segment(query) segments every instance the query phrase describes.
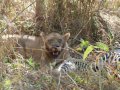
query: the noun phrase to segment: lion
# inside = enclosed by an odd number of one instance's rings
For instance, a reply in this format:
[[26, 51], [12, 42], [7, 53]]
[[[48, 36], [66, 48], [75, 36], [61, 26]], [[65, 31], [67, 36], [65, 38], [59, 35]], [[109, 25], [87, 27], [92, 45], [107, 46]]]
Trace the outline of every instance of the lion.
[[15, 51], [19, 52], [24, 58], [28, 58], [32, 57], [35, 61], [41, 63], [41, 62], [45, 64], [48, 64], [58, 60], [62, 61], [66, 59], [68, 57], [69, 57], [68, 45], [67, 42], [70, 36], [70, 33], [67, 33], [63, 35], [61, 35], [58, 33], [54, 33], [54, 32], [47, 35], [46, 35], [42, 32], [41, 31], [40, 36], [36, 36], [24, 35], [15, 35], [17, 34], [9, 35], [11, 34], [3, 35], [2, 37], [2, 41], [11, 41], [11, 40], [15, 42], [16, 43], [15, 47], [14, 45]]

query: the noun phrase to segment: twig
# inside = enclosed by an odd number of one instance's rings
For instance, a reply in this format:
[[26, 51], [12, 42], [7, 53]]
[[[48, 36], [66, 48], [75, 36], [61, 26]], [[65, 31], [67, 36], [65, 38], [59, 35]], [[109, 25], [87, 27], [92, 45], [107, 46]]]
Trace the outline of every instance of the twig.
[[67, 74], [69, 73], [65, 72], [66, 75], [72, 80], [74, 84], [78, 87], [77, 83], [73, 80], [71, 76]]
[[[32, 3], [25, 8], [12, 19], [10, 23], [11, 23], [16, 20], [16, 18], [28, 8], [36, 2], [34, 0]], [[6, 25], [5, 29], [1, 30], [1, 34], [0, 32], [1, 35], [7, 28], [7, 27]]]
[[77, 40], [76, 39], [78, 36], [82, 31], [82, 29], [84, 29], [89, 22], [91, 18], [89, 18], [89, 20], [87, 22], [78, 33], [74, 38], [73, 40]]
[[72, 48], [69, 47], [69, 49], [70, 49], [75, 52], [81, 56], [81, 53], [80, 53]]
[[60, 84], [61, 72], [60, 73], [58, 81], [57, 90], [59, 90]]

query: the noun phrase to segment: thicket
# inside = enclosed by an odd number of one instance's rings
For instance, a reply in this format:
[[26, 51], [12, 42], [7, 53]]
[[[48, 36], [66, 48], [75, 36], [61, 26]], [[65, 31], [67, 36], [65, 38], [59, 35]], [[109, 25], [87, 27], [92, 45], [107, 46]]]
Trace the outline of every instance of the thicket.
[[[99, 15], [99, 10], [108, 9], [108, 10], [112, 10], [116, 9], [120, 7], [120, 1], [118, 0], [109, 1], [105, 0], [35, 0], [37, 1], [29, 0], [0, 0], [0, 37], [4, 34], [10, 33], [11, 34], [23, 34], [36, 35], [38, 36], [41, 31], [44, 31], [45, 33], [56, 32], [62, 33], [69, 32], [71, 33], [70, 46], [74, 46], [75, 42], [80, 43], [80, 39], [81, 37], [90, 41], [93, 42], [101, 40], [101, 32], [104, 33], [104, 30], [103, 32], [98, 29], [95, 28], [93, 24], [94, 24], [94, 17], [98, 15]], [[14, 44], [9, 42], [1, 43], [2, 42], [0, 39], [0, 90], [56, 90], [59, 83], [54, 80], [51, 74], [41, 72], [35, 62], [31, 58], [27, 60], [25, 60], [22, 56], [15, 52], [14, 51], [14, 47], [13, 49]], [[74, 82], [70, 81], [71, 82], [69, 85], [65, 85], [65, 83], [60, 87], [58, 89], [62, 88], [62, 90], [65, 90], [65, 88], [68, 90], [98, 90], [98, 88], [102, 87], [106, 87], [106, 90], [115, 90], [113, 87], [117, 88], [116, 90], [120, 90], [119, 84], [120, 83], [114, 80], [103, 80], [103, 77], [99, 82], [99, 77], [90, 77], [88, 76], [84, 77], [85, 75], [80, 76], [73, 73], [73, 74], [69, 75], [73, 78]], [[17, 59], [13, 60], [13, 59], [9, 57], [11, 52], [15, 54], [17, 58]], [[103, 85], [104, 86], [99, 86], [100, 81], [102, 81]], [[71, 79], [65, 78], [64, 82], [68, 82], [66, 81]]]

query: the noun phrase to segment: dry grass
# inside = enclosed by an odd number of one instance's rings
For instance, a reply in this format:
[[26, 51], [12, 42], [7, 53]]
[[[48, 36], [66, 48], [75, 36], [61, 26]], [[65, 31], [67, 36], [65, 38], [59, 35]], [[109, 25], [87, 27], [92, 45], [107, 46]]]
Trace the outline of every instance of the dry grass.
[[120, 0], [106, 0], [105, 5], [104, 3], [105, 8], [113, 10], [114, 9], [118, 9], [120, 6]]
[[[15, 52], [13, 47], [15, 43], [7, 42], [3, 42], [0, 38], [0, 90], [61, 90], [66, 90], [64, 89], [71, 90], [94, 90], [98, 90], [99, 86], [99, 78], [97, 77], [91, 77], [87, 76], [90, 78], [89, 81], [84, 77], [77, 75], [74, 73], [70, 75], [72, 77], [73, 81], [69, 78], [68, 77], [63, 79], [64, 83], [59, 86], [59, 82], [56, 81], [53, 76], [46, 71], [45, 73], [41, 72], [40, 68], [39, 70], [39, 65], [36, 64], [31, 58], [26, 60], [22, 56]], [[44, 15], [45, 21], [41, 22], [46, 32], [46, 33], [50, 32], [55, 31], [60, 33], [71, 32], [71, 38], [75, 38], [72, 40], [78, 39], [79, 35], [86, 38], [90, 39], [91, 35], [91, 19], [95, 13], [96, 12], [104, 5], [100, 2], [96, 2], [95, 0], [44, 0], [45, 2], [43, 3], [45, 12]], [[1, 1], [0, 2], [0, 33], [1, 31], [0, 36], [6, 33], [10, 33], [15, 34], [13, 33], [22, 34], [36, 35], [40, 34], [36, 32], [36, 25], [34, 15], [35, 17], [35, 4], [33, 0], [3, 0]], [[120, 1], [118, 0], [114, 0], [114, 2], [112, 2], [112, 6], [110, 2], [106, 2], [104, 3], [106, 8], [118, 8], [120, 5]], [[112, 81], [110, 82], [104, 81], [102, 85], [103, 86], [105, 85], [109, 87], [113, 85], [118, 88], [118, 89], [115, 90], [119, 90], [119, 84], [120, 83]], [[14, 53], [17, 58], [16, 59], [12, 59], [10, 53]], [[67, 81], [69, 81], [69, 85], [68, 83]], [[105, 90], [109, 90], [111, 89], [107, 89]], [[116, 89], [112, 89], [110, 90], [114, 90]], [[62, 82], [62, 77], [61, 80]]]

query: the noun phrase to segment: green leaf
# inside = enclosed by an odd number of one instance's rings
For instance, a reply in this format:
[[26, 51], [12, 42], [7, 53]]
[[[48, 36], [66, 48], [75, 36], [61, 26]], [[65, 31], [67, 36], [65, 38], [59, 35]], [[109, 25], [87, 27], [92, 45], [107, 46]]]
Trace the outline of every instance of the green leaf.
[[80, 47], [75, 50], [80, 51], [83, 49]]
[[80, 42], [80, 47], [83, 48], [84, 47], [88, 47], [89, 46], [89, 42], [84, 40], [82, 40], [81, 44]]
[[33, 67], [35, 66], [34, 60], [33, 62], [32, 56], [30, 59], [29, 57], [28, 64]]
[[8, 79], [6, 80], [5, 81], [4, 86], [7, 87], [11, 87], [9, 86], [13, 83]]
[[95, 46], [91, 45], [90, 46], [89, 45], [84, 53], [83, 58], [85, 60], [89, 53], [93, 51], [92, 50], [95, 48], [93, 47]]
[[109, 47], [105, 44], [101, 42], [96, 42], [96, 46], [105, 51], [109, 51]]

